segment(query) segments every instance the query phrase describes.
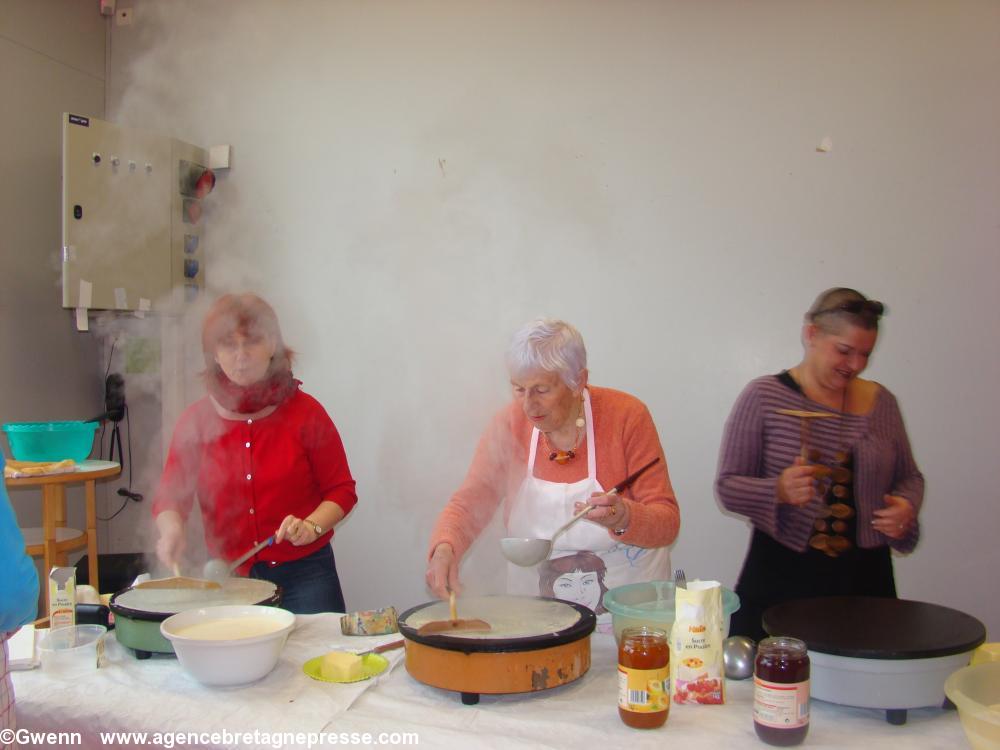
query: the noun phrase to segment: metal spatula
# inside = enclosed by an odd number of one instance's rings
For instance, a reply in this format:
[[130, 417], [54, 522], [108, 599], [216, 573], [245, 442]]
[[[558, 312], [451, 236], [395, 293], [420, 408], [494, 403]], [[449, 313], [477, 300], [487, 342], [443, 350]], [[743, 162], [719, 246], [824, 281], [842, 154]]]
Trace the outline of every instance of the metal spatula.
[[465, 631], [491, 631], [491, 625], [480, 619], [458, 619], [457, 615], [455, 591], [449, 590], [449, 606], [450, 620], [429, 621], [417, 629], [417, 635], [426, 635]]

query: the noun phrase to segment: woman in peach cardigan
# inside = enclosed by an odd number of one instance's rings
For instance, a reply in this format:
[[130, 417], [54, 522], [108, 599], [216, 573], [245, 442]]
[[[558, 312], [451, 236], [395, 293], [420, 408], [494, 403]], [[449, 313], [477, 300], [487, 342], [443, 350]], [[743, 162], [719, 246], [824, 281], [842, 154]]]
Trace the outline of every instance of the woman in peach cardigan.
[[[561, 320], [539, 319], [523, 327], [514, 335], [506, 357], [514, 399], [494, 417], [480, 440], [465, 480], [441, 513], [432, 534], [425, 581], [439, 598], [460, 587], [458, 563], [504, 499], [504, 520], [509, 537], [548, 538], [587, 503], [595, 507], [584, 518], [554, 540], [553, 559], [586, 550], [600, 556], [606, 567], [604, 584], [609, 588], [638, 581], [668, 578], [670, 573], [669, 545], [675, 540], [679, 527], [679, 512], [655, 425], [645, 405], [630, 394], [589, 384], [585, 347], [579, 331]], [[539, 595], [539, 566], [525, 568], [508, 565], [508, 593]], [[610, 488], [657, 457], [659, 461], [620, 494], [607, 494]]]

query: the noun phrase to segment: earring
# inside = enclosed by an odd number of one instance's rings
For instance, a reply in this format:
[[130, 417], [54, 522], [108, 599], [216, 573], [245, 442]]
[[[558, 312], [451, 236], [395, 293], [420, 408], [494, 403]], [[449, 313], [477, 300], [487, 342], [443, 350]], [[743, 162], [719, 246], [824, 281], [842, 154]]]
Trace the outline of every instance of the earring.
[[584, 417], [584, 407], [582, 399], [580, 405], [580, 411], [576, 420], [575, 421], [575, 425], [578, 429], [582, 429], [586, 423]]

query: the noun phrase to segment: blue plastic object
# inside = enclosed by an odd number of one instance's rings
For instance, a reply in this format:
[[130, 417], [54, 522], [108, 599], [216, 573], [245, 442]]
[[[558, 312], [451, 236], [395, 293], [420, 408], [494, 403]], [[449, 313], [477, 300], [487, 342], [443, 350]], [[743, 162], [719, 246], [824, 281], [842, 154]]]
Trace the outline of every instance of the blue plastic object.
[[92, 451], [97, 422], [68, 421], [70, 422], [33, 422], [5, 423], [2, 428], [7, 435], [9, 445], [14, 459], [24, 461], [58, 461], [69, 459], [79, 462], [88, 458]]

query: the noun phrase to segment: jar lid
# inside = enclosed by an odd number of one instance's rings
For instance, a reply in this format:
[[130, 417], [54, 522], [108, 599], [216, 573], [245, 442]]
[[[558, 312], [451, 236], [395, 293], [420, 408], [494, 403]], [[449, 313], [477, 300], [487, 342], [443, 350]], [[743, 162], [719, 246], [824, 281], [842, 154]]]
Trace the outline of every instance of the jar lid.
[[667, 639], [669, 634], [663, 629], [644, 624], [644, 625], [633, 626], [625, 628], [621, 631], [621, 639], [623, 640], [629, 637], [659, 637]]
[[766, 652], [767, 653], [806, 654], [807, 650], [806, 644], [803, 640], [792, 637], [779, 636], [777, 637], [768, 637], [761, 640], [757, 647], [758, 653]]

